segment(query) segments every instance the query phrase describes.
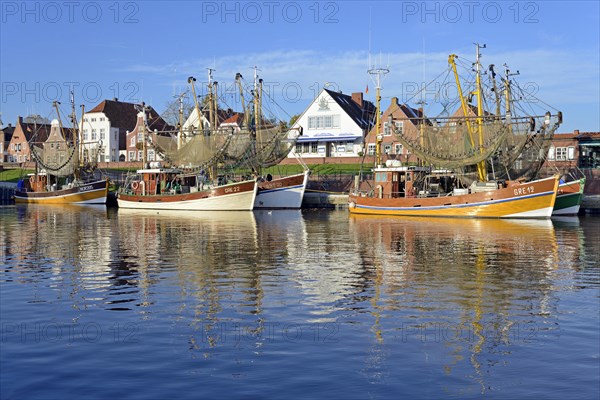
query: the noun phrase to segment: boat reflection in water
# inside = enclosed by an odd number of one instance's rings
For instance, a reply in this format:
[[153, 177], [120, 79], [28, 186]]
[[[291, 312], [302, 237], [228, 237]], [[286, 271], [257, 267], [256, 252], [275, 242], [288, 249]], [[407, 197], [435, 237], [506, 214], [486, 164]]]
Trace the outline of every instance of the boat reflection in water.
[[[552, 220], [516, 220], [428, 219], [404, 217], [378, 217], [353, 215], [350, 220], [350, 229], [354, 234], [363, 263], [373, 269], [373, 331], [379, 345], [387, 339], [417, 342], [424, 347], [428, 341], [440, 343], [451, 349], [442, 355], [445, 374], [452, 376], [454, 368], [465, 370], [459, 365], [467, 360], [472, 368], [474, 380], [479, 383], [482, 393], [486, 391], [485, 376], [491, 373], [481, 367], [516, 341], [535, 337], [539, 326], [531, 325], [532, 315], [543, 315], [551, 318], [555, 313], [555, 290], [553, 283], [561, 256]], [[406, 324], [391, 328], [381, 321], [392, 313], [407, 316]]]
[[[281, 393], [319, 397], [327, 387], [335, 397], [387, 398], [401, 392], [411, 398], [439, 397], [438, 392], [461, 398], [480, 397], [481, 393], [516, 398], [528, 397], [539, 378], [527, 374], [533, 370], [544, 376], [548, 394], [575, 385], [586, 399], [595, 378], [597, 339], [598, 242], [600, 237], [597, 220], [575, 219], [529, 220], [433, 219], [380, 216], [348, 216], [347, 212], [284, 210], [244, 212], [200, 212], [137, 210], [108, 210], [101, 208], [29, 206], [0, 209], [2, 323], [9, 327], [32, 327], [52, 321], [52, 329], [91, 327], [104, 335], [96, 341], [79, 336], [68, 342], [69, 357], [108, 366], [92, 377], [84, 373], [73, 381], [73, 364], [65, 363], [66, 336], [37, 342], [32, 334], [23, 342], [20, 331], [5, 332], [2, 356], [27, 377], [32, 369], [65, 387], [64, 395], [103, 382], [148, 376], [147, 385], [169, 381], [181, 385], [182, 393], [201, 393], [208, 397], [218, 397], [226, 386], [233, 397], [281, 398]], [[31, 387], [7, 368], [3, 384], [26, 393]], [[554, 366], [565, 360], [574, 373], [566, 384]], [[150, 396], [160, 388], [151, 386], [142, 394]], [[36, 364], [42, 356], [49, 360], [42, 366]], [[111, 390], [94, 397], [110, 397]], [[249, 381], [265, 384], [250, 388]], [[316, 382], [316, 389], [304, 382]]]
[[[55, 283], [50, 286], [58, 291], [67, 291], [66, 286], [61, 283], [65, 279], [75, 283], [77, 288], [72, 288], [71, 294], [77, 293], [78, 289], [94, 291], [108, 288], [114, 283], [111, 279], [111, 262], [117, 255], [113, 252], [111, 229], [107, 216], [107, 209], [105, 205], [75, 205], [71, 204], [57, 205], [30, 205], [16, 205], [14, 216], [19, 222], [19, 229], [12, 230], [7, 236], [7, 248], [15, 248], [19, 250], [14, 256], [26, 274], [51, 270]], [[74, 295], [74, 308], [80, 307], [86, 300]]]
[[258, 251], [256, 221], [253, 213], [244, 211], [235, 212], [223, 211], [191, 212], [190, 211], [118, 209], [118, 224], [122, 256], [144, 267], [176, 270], [180, 278], [185, 282], [191, 278], [200, 280], [205, 285], [204, 277], [218, 278], [220, 274], [225, 274], [246, 261], [255, 258]]

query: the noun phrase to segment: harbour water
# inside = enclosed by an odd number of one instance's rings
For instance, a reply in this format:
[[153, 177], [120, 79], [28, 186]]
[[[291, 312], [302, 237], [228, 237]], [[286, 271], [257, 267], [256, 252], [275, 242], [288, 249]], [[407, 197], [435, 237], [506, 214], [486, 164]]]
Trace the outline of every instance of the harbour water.
[[226, 213], [144, 212], [91, 207], [0, 207], [0, 242], [2, 266], [0, 273], [0, 397], [4, 399], [293, 398], [491, 398], [598, 399], [600, 387], [600, 217], [577, 217], [543, 221], [421, 219], [377, 217], [350, 217], [346, 211], [275, 211]]

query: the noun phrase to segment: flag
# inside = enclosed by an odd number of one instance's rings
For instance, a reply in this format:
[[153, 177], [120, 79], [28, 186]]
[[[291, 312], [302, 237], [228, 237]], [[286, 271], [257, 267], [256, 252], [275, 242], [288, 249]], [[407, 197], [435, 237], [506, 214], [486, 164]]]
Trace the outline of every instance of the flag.
[[365, 92], [368, 94], [369, 88], [368, 90], [368, 86], [367, 84]]

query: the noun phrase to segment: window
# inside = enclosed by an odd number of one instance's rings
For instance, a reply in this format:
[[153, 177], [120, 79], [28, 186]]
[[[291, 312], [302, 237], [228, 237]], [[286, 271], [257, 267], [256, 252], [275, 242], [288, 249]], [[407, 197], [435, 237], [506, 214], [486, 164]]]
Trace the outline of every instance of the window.
[[133, 161], [134, 160], [134, 156], [135, 152], [133, 151], [129, 151], [128, 155], [128, 159], [129, 161]]
[[311, 146], [310, 153], [317, 153], [318, 149], [318, 142], [311, 142]]
[[574, 160], [575, 158], [575, 148], [573, 146], [569, 146], [567, 149], [567, 156], [569, 160]]
[[550, 160], [554, 160], [555, 158], [555, 150], [554, 146], [549, 147], [548, 158]]
[[340, 125], [340, 114], [330, 115], [314, 116], [308, 117], [308, 129], [315, 129], [338, 128]]
[[346, 152], [348, 153], [352, 153], [354, 149], [354, 142], [350, 141], [346, 143]]
[[390, 144], [385, 144], [384, 147], [384, 152], [385, 154], [389, 154], [391, 153], [392, 145]]
[[375, 155], [376, 149], [376, 144], [368, 144], [368, 149], [367, 154], [370, 155]]
[[130, 145], [131, 147], [135, 147], [136, 144], [135, 139], [136, 139], [135, 137], [131, 137], [130, 141]]
[[104, 121], [105, 119], [105, 117], [101, 117], [100, 116], [99, 121]]
[[142, 134], [143, 133], [138, 133], [137, 136], [137, 140], [138, 142], [142, 142], [143, 139]]
[[297, 143], [295, 147], [295, 150], [297, 154], [302, 154], [303, 152], [303, 144], [301, 143]]
[[83, 138], [84, 141], [87, 141], [88, 139], [88, 134], [86, 133], [84, 133]]
[[383, 129], [384, 127], [383, 132], [384, 136], [390, 136], [392, 132], [391, 131], [391, 123], [389, 122], [384, 122]]
[[100, 140], [104, 140], [105, 138], [105, 130], [106, 129], [102, 128], [100, 130]]
[[379, 172], [375, 174], [375, 181], [378, 182], [386, 182], [387, 180], [387, 173], [383, 172]]
[[96, 118], [91, 118], [91, 122], [95, 122], [96, 120]]
[[96, 129], [92, 129], [91, 138], [91, 140], [97, 140], [97, 134]]
[[396, 143], [394, 146], [395, 148], [394, 150], [395, 154], [402, 154], [403, 152], [403, 145], [401, 144]]
[[142, 160], [142, 151], [138, 151], [138, 160]]
[[395, 121], [395, 124], [396, 134], [403, 134], [403, 121]]
[[309, 153], [310, 151], [310, 143], [304, 143], [303, 146], [303, 152], [305, 153]]
[[13, 142], [11, 145], [11, 150], [15, 151], [13, 150], [15, 150], [15, 145]]
[[21, 151], [21, 143], [18, 143], [17, 146], [17, 150], [18, 152]]
[[565, 147], [557, 147], [556, 150], [556, 160], [559, 161], [565, 161], [567, 158], [567, 148]]
[[148, 150], [148, 161], [154, 161], [155, 159], [155, 154], [154, 150]]

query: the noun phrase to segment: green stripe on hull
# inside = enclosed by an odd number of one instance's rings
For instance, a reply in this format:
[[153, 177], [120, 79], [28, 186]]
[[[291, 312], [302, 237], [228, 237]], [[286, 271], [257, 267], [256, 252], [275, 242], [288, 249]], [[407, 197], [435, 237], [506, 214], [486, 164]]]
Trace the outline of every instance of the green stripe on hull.
[[557, 196], [554, 207], [554, 211], [562, 210], [563, 209], [576, 206], [581, 204], [582, 197], [582, 193], [573, 193], [571, 194], [566, 194]]

